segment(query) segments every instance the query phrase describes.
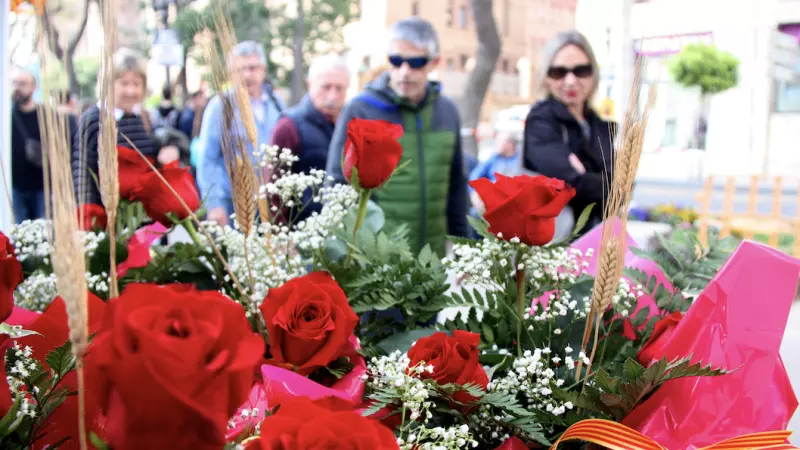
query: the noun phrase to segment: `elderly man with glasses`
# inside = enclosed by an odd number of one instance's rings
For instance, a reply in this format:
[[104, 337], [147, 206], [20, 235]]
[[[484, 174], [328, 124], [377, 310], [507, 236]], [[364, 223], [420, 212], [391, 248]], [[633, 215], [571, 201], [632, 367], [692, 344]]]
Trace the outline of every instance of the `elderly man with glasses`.
[[411, 246], [419, 250], [427, 244], [441, 257], [445, 254], [446, 235], [467, 236], [468, 193], [460, 137], [460, 122], [458, 110], [451, 100], [440, 94], [440, 84], [428, 80], [428, 75], [440, 62], [438, 36], [430, 23], [418, 17], [410, 17], [391, 26], [388, 50], [389, 70], [367, 85], [366, 89], [346, 106], [340, 115], [331, 143], [327, 161], [327, 173], [338, 182], [345, 182], [341, 166], [341, 159], [347, 136], [347, 124], [353, 118], [384, 120], [402, 125], [405, 131], [400, 141], [403, 147], [403, 155], [400, 164], [409, 163], [385, 185], [374, 193], [373, 198], [384, 211], [387, 230], [403, 224], [408, 225]]
[[[221, 225], [227, 224], [233, 211], [232, 197], [230, 183], [222, 149], [222, 139], [231, 139], [235, 136], [246, 136], [239, 112], [235, 111], [235, 120], [225, 120], [220, 95], [216, 95], [209, 103], [204, 113], [198, 142], [201, 147], [202, 156], [198, 165], [198, 184], [207, 206], [209, 219]], [[233, 69], [238, 72], [240, 81], [249, 94], [252, 111], [258, 133], [258, 146], [269, 144], [275, 126], [281, 115], [284, 105], [274, 94], [266, 74], [266, 58], [262, 45], [252, 41], [244, 41], [234, 46], [232, 58]], [[232, 100], [232, 92], [220, 93]], [[251, 155], [254, 149], [249, 148]]]

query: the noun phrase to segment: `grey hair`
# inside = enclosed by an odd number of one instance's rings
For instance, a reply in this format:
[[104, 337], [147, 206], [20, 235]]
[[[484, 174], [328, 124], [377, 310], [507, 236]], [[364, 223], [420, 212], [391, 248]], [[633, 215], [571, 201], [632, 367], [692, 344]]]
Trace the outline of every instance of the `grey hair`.
[[237, 57], [244, 56], [249, 56], [254, 55], [258, 56], [260, 61], [262, 65], [266, 65], [267, 61], [263, 46], [254, 41], [249, 40], [240, 42], [233, 47], [232, 52], [233, 56]]
[[334, 53], [329, 53], [315, 58], [311, 63], [308, 74], [308, 79], [313, 80], [322, 73], [333, 70], [340, 70], [346, 72], [349, 78], [351, 72], [346, 59], [341, 55]]
[[547, 77], [547, 72], [556, 54], [562, 49], [570, 45], [574, 45], [583, 51], [588, 58], [593, 69], [592, 80], [593, 84], [587, 101], [591, 99], [597, 91], [599, 82], [599, 67], [594, 53], [588, 41], [582, 33], [572, 30], [558, 33], [549, 40], [544, 46], [542, 52], [542, 57], [539, 64], [536, 68], [535, 78], [537, 85], [536, 91], [542, 96], [548, 93], [545, 81]]
[[421, 49], [426, 50], [429, 57], [434, 58], [439, 57], [439, 41], [437, 33], [431, 23], [419, 17], [414, 16], [401, 20], [392, 25], [389, 31], [389, 44], [398, 41], [406, 41]]
[[138, 75], [142, 78], [144, 84], [146, 85], [147, 77], [147, 70], [145, 61], [141, 54], [132, 49], [123, 47], [118, 49], [113, 56], [114, 79], [117, 79], [125, 73], [132, 72]]

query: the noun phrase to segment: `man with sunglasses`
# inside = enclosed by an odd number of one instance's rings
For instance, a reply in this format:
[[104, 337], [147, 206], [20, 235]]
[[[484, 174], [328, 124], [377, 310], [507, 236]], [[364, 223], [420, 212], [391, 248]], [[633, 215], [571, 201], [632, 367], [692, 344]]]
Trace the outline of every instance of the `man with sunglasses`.
[[419, 250], [427, 244], [441, 257], [445, 254], [446, 235], [467, 236], [468, 193], [460, 139], [460, 120], [456, 106], [451, 100], [441, 95], [439, 83], [428, 80], [428, 75], [440, 61], [438, 36], [430, 23], [418, 17], [410, 17], [394, 24], [389, 31], [389, 70], [367, 85], [366, 89], [345, 107], [338, 120], [327, 159], [327, 173], [338, 182], [345, 182], [341, 167], [341, 159], [347, 135], [347, 124], [352, 118], [375, 119], [401, 124], [405, 131], [400, 141], [404, 150], [400, 164], [408, 164], [387, 183], [373, 194], [373, 199], [383, 209], [387, 230], [402, 225], [408, 226], [411, 246]]

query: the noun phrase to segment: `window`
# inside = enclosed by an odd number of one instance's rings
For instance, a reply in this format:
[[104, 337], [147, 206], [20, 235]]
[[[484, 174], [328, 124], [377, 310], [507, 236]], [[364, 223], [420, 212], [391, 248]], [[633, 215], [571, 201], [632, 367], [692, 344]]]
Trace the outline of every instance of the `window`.
[[460, 65], [462, 70], [466, 70], [469, 58], [466, 54], [462, 54], [460, 57]]
[[419, 3], [418, 1], [414, 1], [412, 2], [411, 15], [414, 16], [418, 16], [419, 14]]
[[446, 26], [451, 27], [453, 26], [453, 16], [454, 0], [448, 0], [448, 4], [446, 12], [445, 21], [446, 19]]
[[463, 29], [467, 28], [467, 7], [462, 5], [459, 9], [459, 14], [458, 19], [459, 27]]

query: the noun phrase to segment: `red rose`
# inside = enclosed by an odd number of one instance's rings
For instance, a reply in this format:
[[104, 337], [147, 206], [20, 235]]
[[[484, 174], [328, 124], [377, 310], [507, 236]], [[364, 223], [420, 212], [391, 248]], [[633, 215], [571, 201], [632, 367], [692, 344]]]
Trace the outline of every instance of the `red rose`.
[[[438, 332], [428, 337], [419, 339], [407, 354], [410, 360], [409, 370], [423, 362], [427, 366], [433, 366], [433, 373], [426, 370], [421, 373], [413, 372], [422, 378], [432, 379], [441, 385], [452, 383], [462, 386], [471, 383], [486, 388], [489, 382], [488, 377], [479, 361], [478, 345], [480, 341], [480, 334], [458, 330], [454, 330], [451, 337], [442, 332]], [[460, 403], [467, 404], [475, 400], [465, 391], [458, 391], [453, 398]]]
[[327, 272], [315, 272], [305, 276], [292, 279], [280, 287], [271, 289], [260, 308], [262, 312], [270, 340], [270, 353], [274, 364], [294, 367], [297, 372], [303, 375], [307, 375], [339, 358], [347, 347], [347, 342], [359, 320], [349, 305], [344, 292]]
[[665, 355], [663, 351], [664, 346], [668, 343], [670, 338], [683, 316], [681, 312], [674, 312], [669, 315], [659, 320], [655, 325], [653, 333], [637, 354], [637, 359], [643, 366], [649, 366], [652, 361], [662, 359]]
[[0, 232], [0, 322], [2, 322], [11, 314], [14, 304], [13, 294], [16, 288], [24, 279], [22, 267], [15, 254], [15, 248], [6, 235]]
[[281, 404], [276, 414], [268, 417], [262, 422], [260, 437], [245, 441], [245, 450], [294, 450], [317, 449], [341, 449], [386, 450], [399, 448], [393, 432], [377, 421], [368, 419], [353, 411], [350, 403], [343, 404], [331, 398], [312, 401], [304, 397], [296, 397]]
[[[40, 333], [15, 339], [21, 347], [30, 346], [33, 350], [33, 357], [45, 367], [47, 354], [65, 343], [69, 338], [69, 331], [65, 302], [59, 297], [57, 297], [31, 325], [25, 326], [26, 329]], [[76, 450], [80, 448], [78, 440], [78, 396], [69, 396], [45, 421], [43, 427], [37, 430], [37, 435], [41, 437], [34, 445], [34, 450], [45, 449], [64, 439], [68, 439], [58, 448], [62, 450]], [[88, 333], [95, 333], [100, 326], [107, 304], [89, 292], [87, 300], [88, 312]], [[95, 422], [98, 415], [93, 389], [86, 389], [86, 424], [91, 429], [97, 429]], [[77, 373], [73, 370], [59, 383], [59, 388], [65, 388], [71, 391], [77, 391]], [[91, 386], [95, 378], [87, 370], [87, 386]], [[5, 389], [0, 395], [10, 397], [9, 391]], [[5, 380], [5, 372], [0, 370], [0, 374]]]
[[403, 149], [398, 140], [403, 134], [403, 129], [401, 125], [379, 120], [371, 120], [352, 118], [347, 126], [347, 140], [345, 146], [343, 168], [343, 174], [350, 181], [353, 168], [357, 169], [357, 176], [361, 188], [372, 189], [379, 187], [391, 176], [398, 164], [403, 154]]
[[217, 449], [224, 447], [227, 420], [247, 398], [254, 381], [254, 373], [264, 352], [264, 341], [251, 329], [242, 306], [216, 291], [198, 291], [187, 285], [170, 285], [130, 284], [120, 297], [110, 300], [104, 322], [95, 339], [89, 358], [98, 379], [92, 386], [99, 392], [99, 404], [106, 416], [105, 431], [111, 446], [118, 450], [139, 449], [165, 450], [178, 448]]
[[511, 178], [498, 173], [494, 184], [485, 178], [475, 180], [469, 183], [478, 193], [486, 208], [484, 217], [489, 224], [489, 231], [496, 235], [502, 233], [502, 239], [509, 240], [516, 237], [528, 245], [545, 245], [551, 241], [555, 233], [555, 219], [575, 195], [575, 189], [567, 185], [563, 181], [541, 176], [534, 177], [522, 175]]
[[[171, 213], [176, 215], [179, 220], [185, 219], [189, 214], [175, 195], [164, 183], [156, 173], [152, 172], [141, 177], [141, 184], [135, 194], [135, 198], [142, 203], [146, 212], [151, 219], [168, 227], [173, 224], [166, 214]], [[183, 201], [192, 211], [196, 211], [200, 206], [200, 198], [196, 187], [194, 178], [188, 168], [180, 168], [178, 162], [164, 166], [160, 171], [162, 176]]]
[[78, 206], [78, 225], [81, 226], [84, 231], [91, 231], [95, 229], [105, 229], [107, 224], [107, 217], [105, 209], [102, 205], [92, 204], [84, 204]]
[[[142, 177], [148, 174], [152, 171], [151, 167], [143, 160], [141, 155], [136, 151], [123, 146], [117, 146], [118, 158], [118, 176], [120, 192], [120, 197], [129, 200], [133, 200], [136, 192], [140, 189]], [[151, 163], [153, 159], [147, 158]]]

